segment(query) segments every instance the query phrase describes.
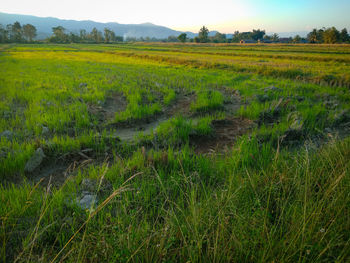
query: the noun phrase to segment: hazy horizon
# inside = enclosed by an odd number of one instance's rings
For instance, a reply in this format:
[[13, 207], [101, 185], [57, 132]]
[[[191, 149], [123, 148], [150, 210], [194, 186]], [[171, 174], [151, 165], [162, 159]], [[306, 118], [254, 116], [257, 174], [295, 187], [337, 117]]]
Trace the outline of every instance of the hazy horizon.
[[349, 28], [350, 22], [347, 13], [350, 8], [350, 2], [345, 0], [335, 0], [331, 3], [325, 0], [311, 0], [307, 3], [301, 0], [297, 0], [292, 3], [273, 0], [264, 1], [250, 0], [244, 2], [233, 0], [220, 0], [215, 3], [207, 1], [201, 1], [195, 0], [190, 2], [182, 0], [176, 2], [153, 0], [149, 1], [131, 0], [127, 3], [118, 1], [106, 0], [100, 0], [98, 4], [94, 1], [88, 0], [84, 1], [78, 0], [47, 1], [39, 0], [21, 1], [6, 1], [2, 5], [0, 12], [43, 17], [52, 17], [70, 20], [91, 20], [97, 22], [116, 22], [122, 24], [130, 24], [151, 23], [181, 31], [188, 31], [197, 32], [202, 25], [206, 25], [211, 30], [215, 30], [225, 33], [231, 33], [235, 31], [248, 31], [254, 28], [264, 29], [268, 32], [286, 32], [309, 31], [314, 28], [334, 26], [338, 28]]

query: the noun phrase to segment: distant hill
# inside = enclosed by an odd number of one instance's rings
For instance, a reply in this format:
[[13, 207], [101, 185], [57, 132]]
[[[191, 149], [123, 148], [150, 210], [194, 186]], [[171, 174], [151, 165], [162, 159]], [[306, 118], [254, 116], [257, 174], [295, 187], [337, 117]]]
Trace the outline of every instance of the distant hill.
[[[114, 31], [117, 35], [125, 37], [134, 37], [138, 38], [143, 37], [167, 38], [169, 36], [177, 36], [184, 32], [173, 30], [163, 26], [155, 25], [151, 23], [135, 24], [120, 24], [115, 22], [105, 23], [96, 22], [88, 20], [82, 21], [70, 20], [66, 20], [50, 17], [39, 17], [27, 15], [0, 13], [0, 24], [4, 25], [11, 24], [17, 21], [23, 25], [28, 23], [34, 25], [37, 29], [38, 34], [37, 39], [43, 39], [52, 35], [52, 27], [62, 26], [70, 32], [78, 33], [80, 29], [84, 29], [90, 32], [94, 27], [101, 31], [106, 27]], [[197, 34], [190, 32], [185, 32], [189, 38], [194, 38]]]
[[[167, 27], [151, 24], [153, 23], [131, 24], [121, 24], [114, 22], [106, 23], [102, 23], [89, 20], [80, 21], [74, 20], [67, 20], [50, 17], [41, 17], [26, 15], [4, 13], [0, 12], [0, 24], [4, 25], [11, 24], [17, 21], [23, 25], [28, 23], [34, 25], [37, 29], [37, 39], [44, 39], [52, 35], [52, 27], [62, 26], [70, 32], [78, 34], [80, 29], [84, 29], [89, 33], [94, 27], [101, 31], [106, 27], [114, 31], [118, 36], [129, 37], [134, 37], [138, 38], [143, 37], [154, 37], [160, 39], [168, 38], [168, 36], [177, 36], [185, 32], [189, 38], [193, 38], [198, 35], [198, 33], [177, 31]], [[280, 37], [287, 37], [291, 36], [293, 37], [298, 34], [303, 37], [308, 33], [305, 31], [300, 32], [286, 32], [278, 33]], [[208, 36], [213, 36], [219, 31], [210, 31]], [[226, 34], [227, 38], [232, 38], [232, 34]]]
[[[294, 36], [298, 35], [302, 37], [306, 37], [309, 32], [305, 31], [299, 31], [295, 32], [284, 32], [276, 33], [280, 36], [279, 37], [287, 38], [285, 37], [296, 37]], [[268, 34], [270, 34], [269, 32]]]

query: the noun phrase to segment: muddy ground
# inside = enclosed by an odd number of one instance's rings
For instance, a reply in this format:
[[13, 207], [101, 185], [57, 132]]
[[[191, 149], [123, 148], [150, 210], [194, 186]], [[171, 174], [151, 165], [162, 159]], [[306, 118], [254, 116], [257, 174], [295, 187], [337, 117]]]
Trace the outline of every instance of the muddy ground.
[[107, 96], [105, 102], [101, 102], [96, 105], [97, 104], [89, 104], [88, 107], [90, 114], [91, 114], [96, 117], [99, 122], [100, 123], [104, 123], [110, 121], [112, 121], [115, 117], [116, 113], [125, 111], [127, 106], [127, 102], [126, 98], [122, 93], [118, 92], [110, 92]]
[[[199, 117], [199, 114], [191, 111], [191, 103], [196, 100], [196, 96], [195, 92], [182, 93], [178, 94], [175, 100], [168, 106], [163, 106], [163, 112], [154, 116], [142, 119], [116, 123], [113, 121], [116, 114], [125, 111], [127, 104], [126, 98], [120, 93], [115, 92], [109, 94], [103, 104], [99, 105], [89, 105], [89, 112], [98, 118], [99, 124], [99, 128], [113, 129], [115, 131], [110, 135], [113, 137], [118, 138], [123, 141], [131, 141], [141, 132], [146, 135], [147, 135], [156, 130], [157, 126], [175, 116], [182, 116], [193, 120]], [[223, 129], [218, 123], [213, 122], [214, 134], [218, 134], [218, 138], [210, 138], [214, 141], [218, 141], [224, 139], [222, 135], [226, 130], [230, 132], [225, 137], [236, 137], [242, 135], [242, 131], [247, 131], [247, 120], [242, 120], [241, 125], [237, 124], [241, 121], [230, 119], [242, 105], [241, 99], [237, 91], [223, 87], [218, 89], [224, 95], [224, 110], [229, 119], [226, 120], [226, 126], [231, 123], [232, 127]]]
[[[125, 111], [127, 107], [127, 102], [126, 98], [122, 93], [114, 92], [110, 92], [104, 102], [88, 105], [89, 113], [95, 117], [98, 121], [99, 130], [109, 129], [109, 133], [107, 136], [111, 139], [127, 143], [132, 143], [140, 132], [146, 135], [156, 132], [157, 127], [171, 118], [177, 116], [182, 116], [193, 121], [195, 123], [202, 114], [191, 111], [191, 103], [196, 100], [196, 94], [193, 92], [177, 94], [176, 98], [169, 106], [163, 106], [163, 112], [157, 115], [137, 121], [134, 120], [126, 123], [115, 123], [114, 120], [117, 113]], [[191, 135], [189, 139], [190, 145], [194, 149], [197, 154], [223, 154], [231, 149], [239, 137], [245, 134], [249, 134], [251, 130], [261, 122], [266, 122], [271, 120], [272, 124], [279, 119], [269, 112], [263, 114], [256, 123], [245, 118], [236, 117], [237, 112], [243, 104], [241, 99], [239, 93], [234, 90], [223, 87], [215, 89], [221, 91], [225, 99], [222, 111], [225, 111], [225, 119], [213, 120], [211, 124], [213, 132], [210, 136], [203, 136]], [[95, 155], [92, 149], [83, 149], [78, 152], [70, 153], [57, 157], [46, 157], [40, 165], [34, 172], [26, 174], [26, 179], [36, 184], [60, 186], [70, 177], [91, 164], [97, 164], [101, 163], [113, 155], [107, 151], [103, 157]], [[289, 129], [287, 134], [281, 137], [280, 143], [287, 143], [291, 141], [303, 141], [298, 137], [294, 140], [295, 135], [300, 135], [300, 129]], [[350, 114], [344, 113], [346, 118], [341, 116], [341, 120], [348, 126], [346, 134], [350, 133], [349, 126]], [[11, 182], [16, 184], [22, 182], [23, 178], [14, 176]], [[274, 109], [288, 104], [284, 101], [280, 100]], [[345, 133], [345, 128], [341, 126], [341, 131]], [[329, 134], [335, 134], [334, 130], [330, 130]], [[148, 149], [143, 147], [146, 154]]]
[[[104, 102], [96, 104], [88, 104], [89, 113], [98, 121], [99, 130], [110, 128], [109, 138], [114, 138], [129, 143], [133, 141], [137, 135], [141, 132], [146, 135], [154, 131], [162, 123], [167, 121], [171, 118], [177, 116], [182, 116], [191, 119], [195, 122], [200, 115], [191, 111], [191, 103], [196, 100], [196, 94], [193, 92], [177, 94], [176, 98], [169, 106], [164, 106], [162, 113], [152, 117], [126, 123], [115, 123], [114, 118], [117, 113], [125, 111], [127, 107], [127, 102], [126, 98], [122, 93], [114, 92], [109, 92]], [[190, 136], [190, 144], [198, 154], [206, 154], [221, 153], [230, 149], [234, 144], [238, 137], [248, 132], [253, 126], [253, 122], [247, 119], [238, 118], [234, 116], [237, 110], [242, 106], [241, 99], [238, 93], [224, 87], [220, 89], [225, 99], [223, 110], [227, 117], [222, 120], [215, 120], [211, 123], [213, 130], [211, 137], [195, 136]], [[84, 149], [79, 152], [72, 153], [68, 153], [59, 157], [46, 157], [40, 165], [34, 172], [26, 174], [26, 179], [34, 183], [39, 183], [45, 186], [50, 184], [58, 187], [63, 184], [70, 176], [74, 176], [78, 171], [93, 163], [102, 163], [104, 158], [108, 158], [109, 152], [103, 158], [94, 156], [92, 149]], [[23, 181], [17, 178], [16, 183]]]
[[237, 117], [232, 117], [221, 120], [216, 120], [212, 122], [212, 126], [214, 131], [213, 136], [205, 137], [196, 137], [192, 138], [190, 142], [194, 146], [196, 153], [201, 154], [214, 154], [226, 152], [233, 146], [239, 136], [243, 135], [249, 132], [249, 131], [255, 125], [251, 120]]

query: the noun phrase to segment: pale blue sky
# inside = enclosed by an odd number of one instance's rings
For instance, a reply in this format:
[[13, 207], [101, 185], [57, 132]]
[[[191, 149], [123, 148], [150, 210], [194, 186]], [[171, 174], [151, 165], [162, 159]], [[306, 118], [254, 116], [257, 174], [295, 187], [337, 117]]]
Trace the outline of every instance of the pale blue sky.
[[350, 0], [239, 0], [178, 0], [174, 1], [162, 0], [37, 0], [3, 0], [0, 7], [1, 12], [32, 15], [44, 17], [50, 16], [64, 19], [85, 20], [92, 20], [100, 22], [139, 23], [149, 22], [181, 30], [197, 31], [201, 25], [205, 25], [211, 30], [218, 30], [222, 32], [245, 31], [255, 28], [265, 29], [269, 32], [281, 32], [308, 31], [315, 28], [334, 26], [340, 29], [345, 27], [350, 29]]

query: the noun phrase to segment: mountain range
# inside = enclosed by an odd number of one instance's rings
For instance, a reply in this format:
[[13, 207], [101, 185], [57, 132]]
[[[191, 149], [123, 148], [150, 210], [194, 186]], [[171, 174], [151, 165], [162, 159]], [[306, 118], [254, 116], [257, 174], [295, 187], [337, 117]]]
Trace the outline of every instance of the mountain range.
[[187, 37], [194, 38], [197, 34], [190, 32], [183, 32], [174, 30], [163, 26], [155, 25], [151, 23], [133, 24], [121, 24], [114, 22], [106, 23], [102, 23], [89, 20], [80, 21], [74, 20], [67, 20], [50, 17], [40, 17], [28, 15], [10, 14], [0, 12], [0, 23], [4, 26], [8, 24], [12, 24], [17, 21], [22, 25], [27, 24], [33, 24], [37, 29], [37, 39], [43, 39], [52, 35], [52, 27], [63, 26], [67, 31], [79, 34], [79, 29], [84, 29], [89, 33], [94, 27], [102, 32], [104, 28], [108, 28], [115, 32], [117, 36], [141, 38], [140, 37], [168, 38], [168, 36], [177, 36], [183, 33], [187, 33]]
[[[141, 37], [145, 38], [146, 37], [162, 39], [168, 38], [170, 36], [177, 36], [185, 32], [189, 38], [193, 38], [198, 35], [198, 33], [177, 31], [170, 28], [149, 23], [135, 24], [122, 24], [115, 22], [104, 23], [87, 20], [80, 21], [76, 20], [67, 20], [50, 17], [40, 17], [28, 15], [11, 14], [0, 12], [0, 22], [4, 27], [8, 24], [12, 24], [17, 21], [21, 23], [21, 25], [28, 24], [34, 25], [37, 29], [37, 40], [44, 39], [52, 35], [52, 28], [58, 26], [63, 26], [68, 32], [72, 32], [78, 34], [80, 29], [84, 29], [89, 33], [94, 27], [100, 31], [104, 31], [104, 28], [108, 28], [115, 32], [116, 35], [121, 36], [125, 38], [130, 37], [140, 38]], [[308, 33], [303, 31], [301, 32], [285, 32], [279, 33], [280, 37], [294, 36], [298, 34], [303, 37]], [[213, 36], [219, 31], [210, 31], [208, 36]], [[232, 37], [232, 34], [227, 34], [228, 38]]]

